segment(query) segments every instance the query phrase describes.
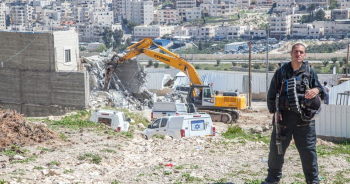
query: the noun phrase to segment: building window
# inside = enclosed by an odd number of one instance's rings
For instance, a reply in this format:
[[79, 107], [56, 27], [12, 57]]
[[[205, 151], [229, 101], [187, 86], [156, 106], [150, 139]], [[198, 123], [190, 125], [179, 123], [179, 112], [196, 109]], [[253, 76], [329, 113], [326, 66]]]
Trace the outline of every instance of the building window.
[[66, 49], [65, 52], [65, 60], [66, 64], [67, 62], [71, 62], [71, 50], [70, 49]]

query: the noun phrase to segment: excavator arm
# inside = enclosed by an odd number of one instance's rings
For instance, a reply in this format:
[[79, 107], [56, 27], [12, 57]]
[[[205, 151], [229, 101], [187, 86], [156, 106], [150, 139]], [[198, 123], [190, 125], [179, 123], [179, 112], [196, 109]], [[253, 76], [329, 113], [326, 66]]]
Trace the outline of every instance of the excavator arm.
[[[148, 56], [164, 63], [168, 65], [178, 69], [186, 74], [189, 78], [192, 84], [203, 85], [201, 80], [193, 65], [188, 62], [182, 58], [159, 45], [153, 42], [152, 39], [146, 38], [139, 42], [132, 45], [126, 49], [130, 51], [122, 57], [119, 58], [116, 54], [110, 60], [106, 62], [106, 78], [104, 88], [105, 92], [107, 90], [111, 76], [116, 68], [121, 64], [130, 59], [143, 53]], [[149, 49], [152, 45], [156, 45], [160, 49], [169, 54], [170, 55], [163, 54]]]

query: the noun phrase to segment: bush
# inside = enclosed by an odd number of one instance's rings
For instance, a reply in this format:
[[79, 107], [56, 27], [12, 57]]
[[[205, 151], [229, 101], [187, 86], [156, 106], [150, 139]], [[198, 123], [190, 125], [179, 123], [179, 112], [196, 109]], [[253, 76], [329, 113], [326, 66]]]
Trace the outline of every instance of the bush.
[[243, 63], [242, 66], [242, 68], [248, 68], [249, 66], [249, 64], [245, 63]]
[[323, 61], [324, 68], [325, 67], [327, 66], [329, 62], [327, 61]]
[[331, 58], [331, 60], [333, 63], [334, 65], [337, 61], [337, 59], [338, 58], [335, 57]]
[[197, 65], [196, 64], [195, 69], [200, 69], [200, 67], [201, 66]]
[[209, 70], [209, 68], [207, 67], [205, 67], [204, 70]]
[[269, 64], [268, 70], [270, 71], [274, 71], [275, 67], [275, 65], [271, 64], [270, 66]]
[[256, 63], [253, 65], [254, 69], [260, 69], [261, 67], [259, 63]]
[[342, 67], [344, 63], [343, 61], [339, 61], [339, 66]]
[[159, 63], [157, 62], [155, 63], [154, 64], [154, 68], [158, 68], [159, 67]]
[[222, 60], [218, 59], [215, 61], [217, 62], [217, 66], [219, 66], [221, 61]]
[[148, 61], [148, 66], [152, 66], [153, 65], [153, 61], [151, 60]]
[[104, 45], [100, 45], [96, 50], [98, 52], [104, 52], [102, 51], [107, 50], [107, 47], [103, 44]]
[[236, 62], [232, 62], [232, 63], [233, 66], [237, 66], [237, 63]]
[[169, 65], [165, 65], [165, 67], [163, 68], [169, 69], [171, 67]]

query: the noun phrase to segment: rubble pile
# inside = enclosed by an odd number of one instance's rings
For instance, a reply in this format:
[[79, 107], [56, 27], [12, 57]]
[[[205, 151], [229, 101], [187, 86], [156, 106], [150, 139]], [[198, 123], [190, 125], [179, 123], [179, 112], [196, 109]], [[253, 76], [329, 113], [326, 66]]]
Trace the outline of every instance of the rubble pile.
[[174, 92], [167, 93], [164, 97], [165, 98], [157, 98], [157, 101], [160, 102], [173, 102], [182, 103], [186, 103], [186, 100], [187, 96], [183, 94], [179, 93], [181, 92], [174, 91]]
[[[142, 110], [153, 107], [154, 102], [156, 98], [155, 94], [149, 92], [145, 86], [146, 80], [146, 73], [143, 67], [138, 63], [136, 59], [131, 59], [124, 63], [120, 64], [112, 76], [109, 84], [108, 91], [103, 91], [104, 84], [105, 80], [105, 64], [107, 60], [112, 57], [95, 57], [83, 58], [86, 63], [86, 67], [90, 76], [90, 90], [91, 88], [89, 106], [93, 109], [97, 109], [106, 106], [119, 107], [123, 108], [127, 108], [131, 110]], [[122, 54], [118, 54], [118, 57], [122, 57]]]
[[20, 114], [13, 110], [5, 110], [0, 108], [0, 148], [7, 147], [15, 144], [16, 145], [32, 144], [35, 142], [43, 142], [47, 140], [55, 138], [55, 133], [47, 128], [45, 124], [39, 123], [30, 122], [26, 122], [22, 114]]

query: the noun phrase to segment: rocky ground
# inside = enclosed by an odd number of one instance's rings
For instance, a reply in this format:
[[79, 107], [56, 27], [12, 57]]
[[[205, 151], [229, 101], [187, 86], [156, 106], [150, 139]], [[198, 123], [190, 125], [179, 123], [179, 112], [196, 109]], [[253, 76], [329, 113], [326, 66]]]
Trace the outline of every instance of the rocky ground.
[[[107, 129], [92, 127], [74, 129], [60, 126], [56, 127], [49, 125], [56, 134], [56, 138], [38, 142], [23, 146], [3, 147], [0, 151], [0, 183], [8, 182], [13, 183], [120, 183], [234, 183], [238, 184], [249, 183], [259, 183], [266, 175], [268, 148], [268, 141], [271, 130], [269, 126], [271, 115], [267, 113], [265, 106], [258, 103], [253, 103], [253, 109], [242, 112], [238, 124], [241, 128], [247, 131], [258, 132], [255, 137], [239, 137], [232, 139], [225, 139], [222, 134], [228, 129], [228, 125], [221, 123], [214, 123], [218, 134], [213, 138], [202, 138], [196, 137], [173, 140], [167, 137], [148, 140], [143, 139], [141, 133], [143, 125], [137, 122], [133, 124], [132, 134], [122, 133], [114, 133]], [[350, 183], [349, 175], [350, 161], [349, 154], [332, 154], [326, 149], [337, 146], [332, 143], [319, 140], [319, 163], [321, 183]], [[296, 147], [292, 144], [285, 155], [284, 176], [281, 183], [304, 183], [300, 160]], [[140, 116], [144, 113], [148, 116], [148, 112], [136, 112]], [[49, 117], [49, 119], [61, 119], [58, 117]]]

